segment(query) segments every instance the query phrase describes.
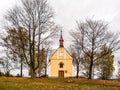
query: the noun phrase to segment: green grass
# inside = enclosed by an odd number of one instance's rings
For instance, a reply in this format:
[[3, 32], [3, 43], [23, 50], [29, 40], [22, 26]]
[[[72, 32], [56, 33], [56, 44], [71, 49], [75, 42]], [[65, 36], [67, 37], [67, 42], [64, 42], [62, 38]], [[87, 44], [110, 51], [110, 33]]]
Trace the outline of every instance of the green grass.
[[120, 90], [120, 82], [116, 80], [92, 80], [84, 79], [78, 78], [80, 79], [73, 79], [73, 78], [71, 79], [75, 82], [69, 83], [68, 82], [69, 79], [59, 79], [55, 78], [57, 79], [47, 78], [39, 78], [35, 79], [25, 78], [7, 77], [0, 77], [0, 90]]

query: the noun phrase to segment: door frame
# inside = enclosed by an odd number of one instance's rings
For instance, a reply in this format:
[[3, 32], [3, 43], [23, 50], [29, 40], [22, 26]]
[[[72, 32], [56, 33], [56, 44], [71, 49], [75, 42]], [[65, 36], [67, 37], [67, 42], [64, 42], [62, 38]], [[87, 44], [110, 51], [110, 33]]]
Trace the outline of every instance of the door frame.
[[64, 78], [64, 70], [59, 70], [58, 73], [58, 77], [60, 78]]

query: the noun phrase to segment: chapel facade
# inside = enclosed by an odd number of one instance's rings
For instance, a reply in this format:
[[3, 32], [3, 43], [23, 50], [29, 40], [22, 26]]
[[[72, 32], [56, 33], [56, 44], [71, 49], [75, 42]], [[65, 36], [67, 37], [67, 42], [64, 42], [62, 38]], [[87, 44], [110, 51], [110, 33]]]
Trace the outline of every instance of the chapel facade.
[[59, 43], [59, 47], [54, 53], [51, 57], [50, 60], [50, 77], [56, 77], [61, 78], [68, 77], [72, 77], [72, 65], [73, 59], [69, 53], [64, 47], [64, 43], [63, 45], [64, 40], [62, 34], [62, 30], [61, 33]]

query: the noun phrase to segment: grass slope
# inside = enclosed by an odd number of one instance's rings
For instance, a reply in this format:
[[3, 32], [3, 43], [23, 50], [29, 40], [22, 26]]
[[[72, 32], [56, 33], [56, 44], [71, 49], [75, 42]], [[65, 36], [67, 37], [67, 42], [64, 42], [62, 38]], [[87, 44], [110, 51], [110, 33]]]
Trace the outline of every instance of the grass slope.
[[116, 80], [91, 80], [80, 78], [78, 79], [72, 78], [73, 81], [75, 81], [71, 83], [67, 82], [72, 79], [60, 79], [56, 78], [57, 79], [47, 78], [38, 78], [34, 79], [28, 78], [24, 78], [8, 77], [0, 77], [0, 90], [120, 90], [120, 82]]

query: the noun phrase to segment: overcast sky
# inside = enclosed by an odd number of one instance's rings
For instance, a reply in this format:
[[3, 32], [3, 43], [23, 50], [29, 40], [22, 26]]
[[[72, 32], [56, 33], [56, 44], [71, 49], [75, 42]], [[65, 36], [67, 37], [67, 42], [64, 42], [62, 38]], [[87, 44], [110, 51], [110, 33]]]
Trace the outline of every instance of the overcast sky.
[[105, 21], [109, 23], [109, 27], [110, 27], [109, 29], [113, 31], [119, 31], [120, 27], [120, 0], [48, 0], [50, 4], [53, 8], [55, 11], [55, 22], [59, 24], [63, 27], [63, 32], [64, 32], [63, 34], [65, 38], [66, 42], [65, 42], [66, 44], [64, 45], [68, 45], [67, 43], [69, 42], [69, 38], [66, 37], [66, 34], [68, 34], [68, 31], [75, 29], [76, 24], [76, 20], [84, 20], [86, 18], [90, 17], [90, 18], [94, 17], [94, 19], [104, 20]]
[[[104, 20], [108, 22], [110, 27], [109, 29], [113, 31], [119, 31], [120, 25], [120, 0], [48, 0], [49, 3], [53, 8], [55, 12], [55, 16], [54, 18], [55, 22], [63, 27], [63, 35], [65, 36], [66, 42], [67, 43], [69, 42], [69, 38], [67, 38], [65, 34], [68, 34], [69, 31], [75, 29], [76, 21], [77, 20], [83, 20], [88, 17], [96, 19]], [[8, 9], [13, 7], [14, 5], [19, 4], [19, 1], [21, 0], [0, 0], [0, 20], [1, 22], [3, 20], [2, 18], [5, 13]], [[0, 27], [0, 28], [2, 27], [1, 24], [2, 25], [0, 21]]]
[[[76, 20], [83, 20], [88, 17], [94, 17], [94, 19], [103, 20], [107, 21], [108, 22], [110, 27], [109, 29], [113, 31], [120, 31], [120, 0], [48, 0], [48, 1], [53, 8], [55, 12], [55, 16], [54, 18], [55, 22], [63, 27], [63, 34], [65, 38], [66, 44], [66, 46], [68, 42], [69, 44], [69, 39], [66, 34], [72, 29], [74, 29], [76, 24]], [[21, 0], [0, 0], [0, 30], [2, 27], [2, 18], [6, 11], [7, 10], [17, 4], [19, 4], [19, 1]], [[119, 55], [117, 55], [116, 58], [119, 58]]]

